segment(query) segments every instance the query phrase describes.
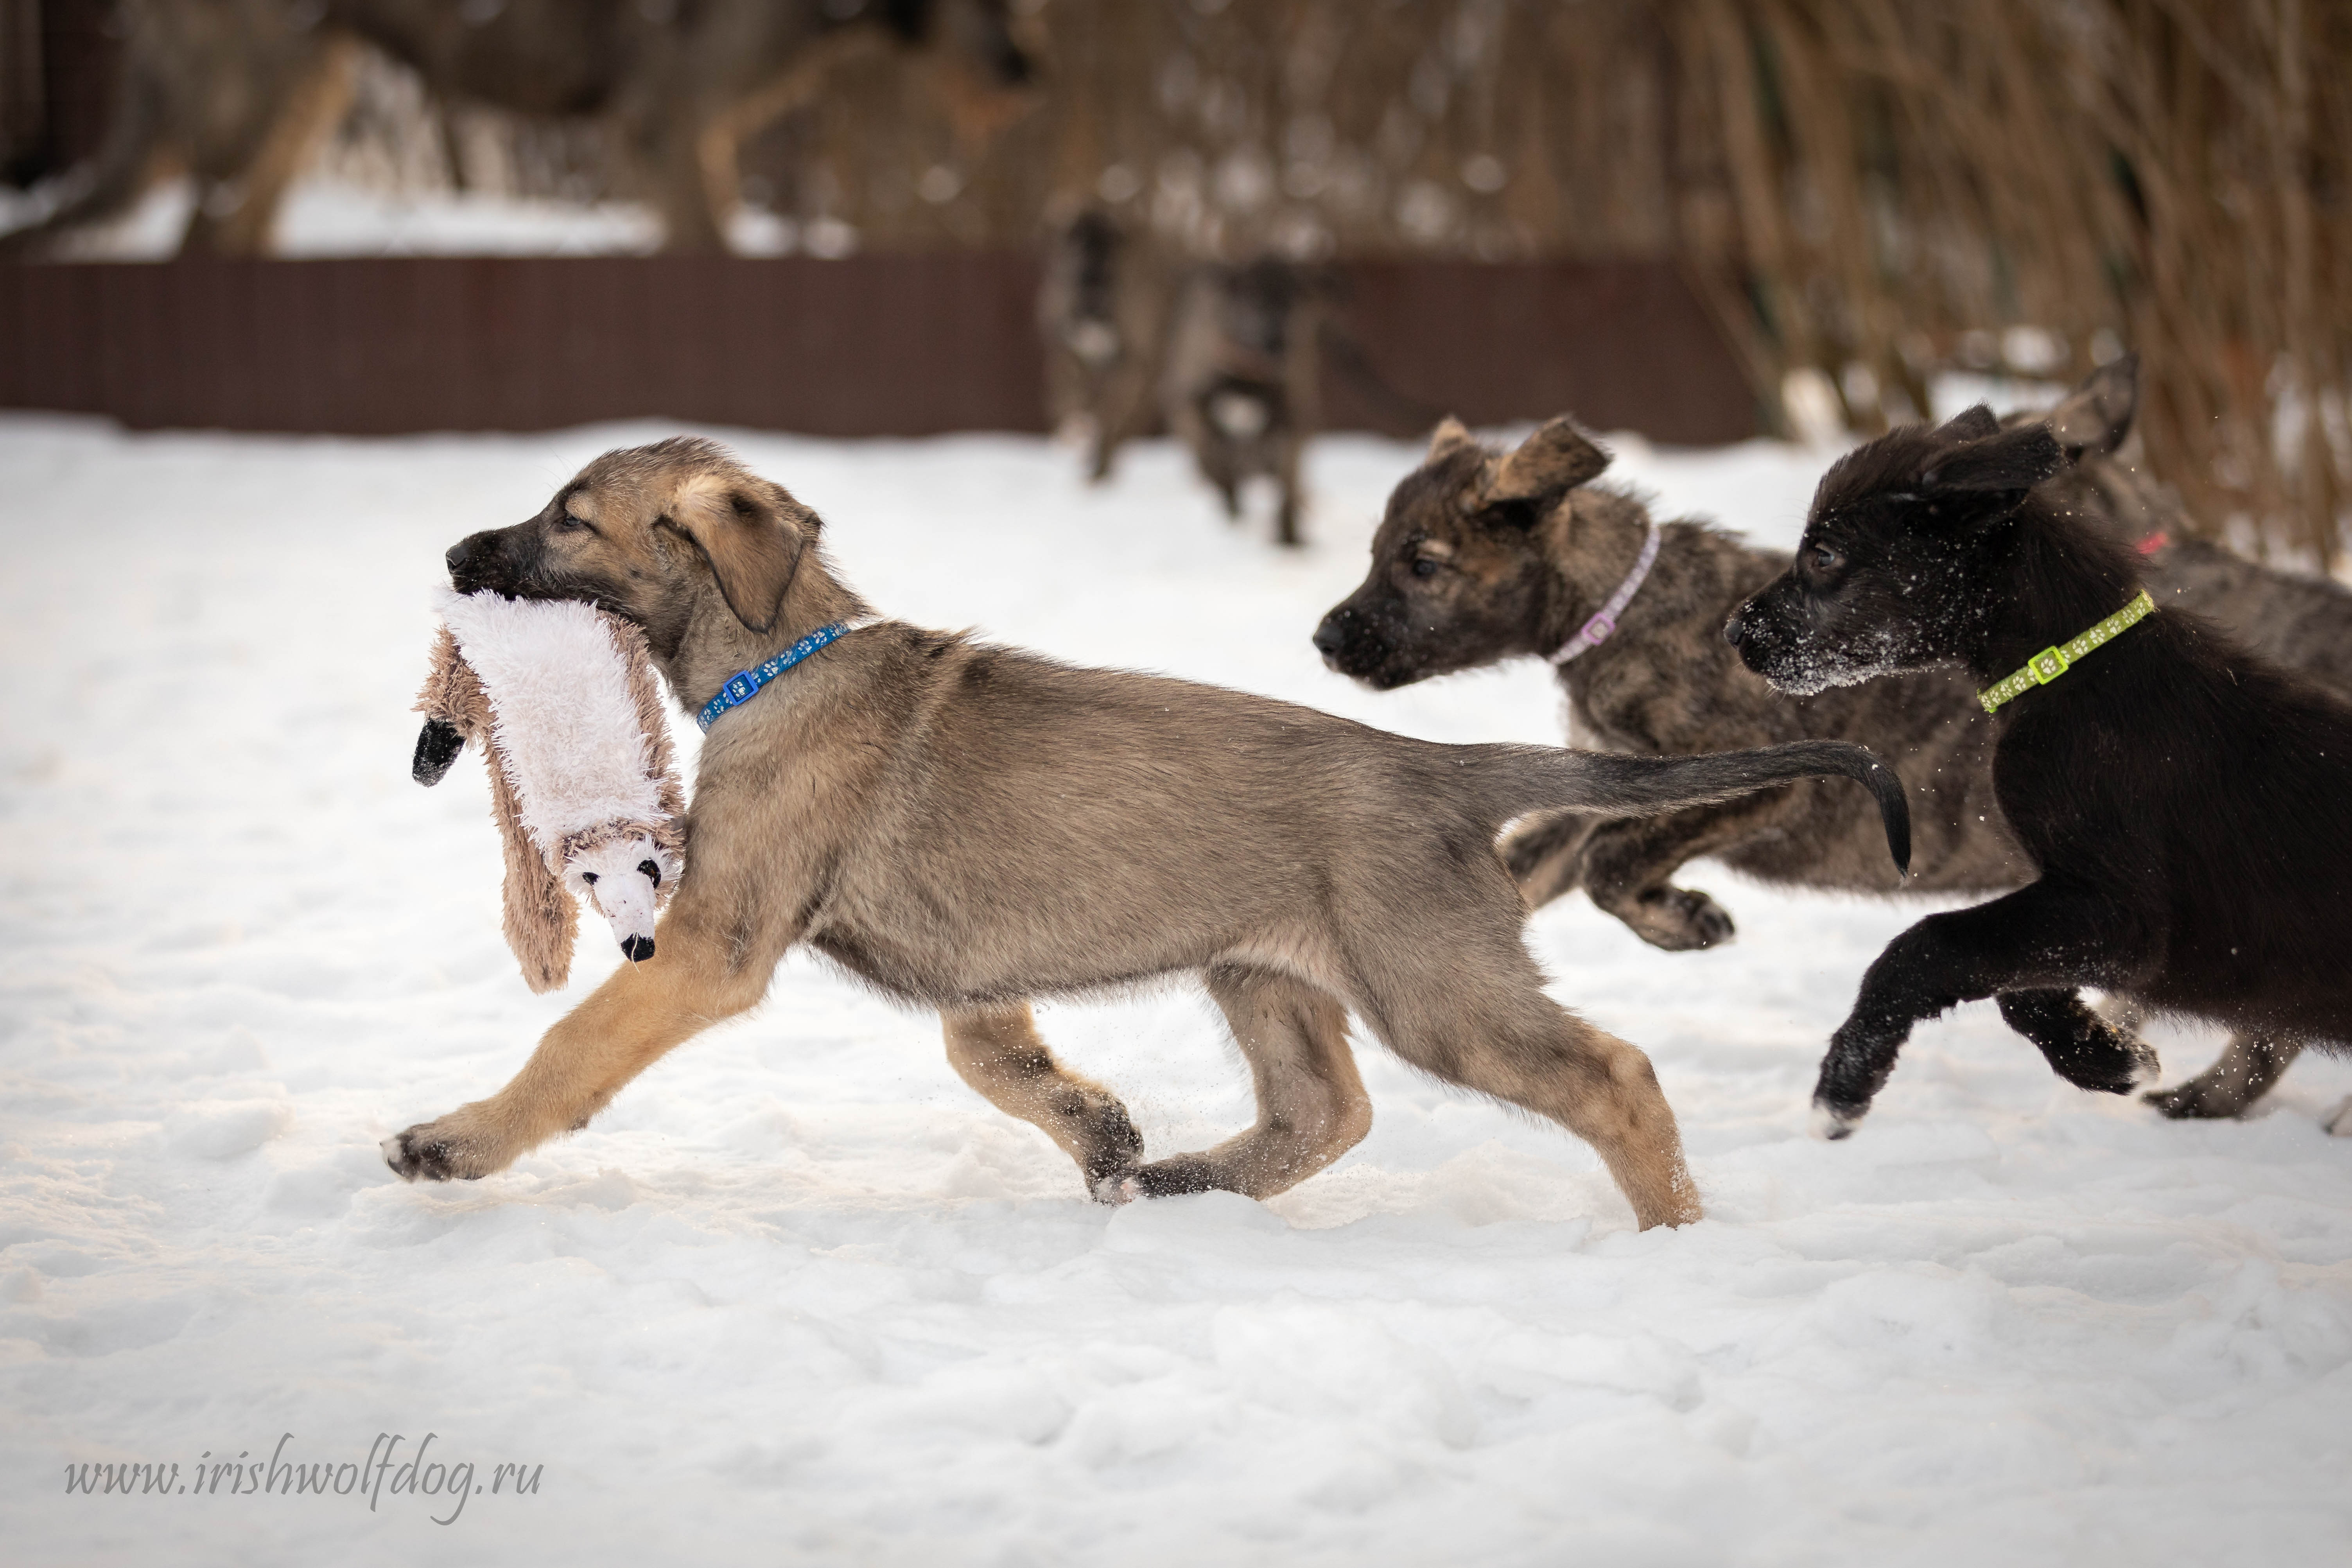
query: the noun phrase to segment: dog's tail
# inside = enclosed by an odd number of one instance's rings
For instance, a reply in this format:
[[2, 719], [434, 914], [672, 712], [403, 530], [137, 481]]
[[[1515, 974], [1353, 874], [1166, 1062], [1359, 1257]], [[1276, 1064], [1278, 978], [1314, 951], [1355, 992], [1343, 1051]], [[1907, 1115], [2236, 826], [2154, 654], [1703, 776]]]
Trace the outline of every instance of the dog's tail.
[[1665, 758], [1520, 745], [1465, 746], [1479, 789], [1474, 798], [1496, 831], [1509, 820], [1532, 812], [1565, 810], [1615, 816], [1654, 815], [1693, 805], [1730, 800], [1772, 784], [1833, 776], [1853, 779], [1870, 790], [1877, 803], [1891, 857], [1906, 876], [1910, 858], [1910, 828], [1906, 792], [1894, 770], [1864, 747], [1840, 742], [1813, 740], [1751, 750]]

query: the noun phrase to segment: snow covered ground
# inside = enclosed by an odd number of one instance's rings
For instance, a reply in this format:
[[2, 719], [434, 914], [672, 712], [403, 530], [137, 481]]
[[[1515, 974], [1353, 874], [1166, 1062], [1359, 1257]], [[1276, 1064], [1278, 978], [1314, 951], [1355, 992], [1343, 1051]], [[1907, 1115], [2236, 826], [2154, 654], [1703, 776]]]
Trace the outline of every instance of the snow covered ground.
[[[948, 1071], [932, 1019], [897, 1012], [807, 961], [787, 963], [764, 1010], [677, 1051], [585, 1131], [477, 1185], [406, 1187], [382, 1167], [377, 1139], [499, 1086], [541, 1030], [618, 960], [589, 930], [569, 994], [532, 997], [498, 936], [498, 855], [477, 760], [429, 793], [406, 778], [438, 552], [466, 531], [524, 517], [589, 454], [667, 427], [383, 441], [125, 436], [89, 421], [0, 418], [0, 1518], [11, 1563], [498, 1561], [933, 1563], [2321, 1563], [2352, 1550], [2352, 1148], [2315, 1123], [2352, 1085], [2352, 1065], [2306, 1059], [2253, 1121], [2189, 1127], [2060, 1084], [1985, 1005], [1922, 1030], [1866, 1128], [1837, 1146], [1805, 1135], [1813, 1066], [1868, 957], [1924, 906], [1776, 893], [1694, 867], [1741, 921], [1738, 942], [1703, 955], [1657, 953], [1577, 900], [1530, 922], [1560, 997], [1650, 1050], [1681, 1121], [1713, 1217], [1646, 1236], [1580, 1143], [1423, 1081], [1366, 1048], [1377, 1127], [1339, 1165], [1268, 1205], [1221, 1194], [1100, 1209], [1042, 1134], [995, 1113]], [[1362, 569], [1364, 539], [1410, 448], [1335, 438], [1313, 453], [1315, 547], [1288, 558], [1223, 521], [1170, 448], [1139, 449], [1113, 489], [1086, 491], [1070, 452], [1010, 437], [857, 445], [740, 436], [748, 458], [823, 510], [847, 574], [888, 611], [1052, 650], [1247, 687], [1436, 739], [1558, 739], [1556, 693], [1533, 664], [1376, 697], [1321, 670], [1307, 636]], [[1245, 1082], [1193, 988], [1042, 1012], [1056, 1048], [1124, 1093], [1154, 1152], [1203, 1145], [1249, 1119]], [[1669, 456], [1628, 443], [1620, 468], [1664, 499], [1788, 540], [1821, 458], [1769, 446]], [[164, 1496], [69, 1492], [70, 1466], [177, 1463]], [[323, 1496], [207, 1468], [272, 1458], [325, 1469]], [[2168, 1072], [2201, 1067], [2212, 1036], [2164, 1035]]]

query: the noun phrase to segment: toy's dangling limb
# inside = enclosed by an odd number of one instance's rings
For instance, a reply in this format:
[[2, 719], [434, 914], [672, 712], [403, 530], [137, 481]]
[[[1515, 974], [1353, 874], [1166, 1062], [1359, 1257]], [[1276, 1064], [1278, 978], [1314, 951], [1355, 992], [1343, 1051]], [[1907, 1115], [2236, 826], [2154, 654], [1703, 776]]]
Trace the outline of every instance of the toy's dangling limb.
[[520, 964], [527, 984], [536, 993], [545, 993], [565, 985], [577, 935], [579, 908], [520, 825], [520, 808], [505, 770], [494, 763], [487, 769], [492, 793], [493, 815], [499, 829], [506, 868], [502, 893], [504, 934]]
[[476, 677], [461, 658], [453, 633], [444, 625], [436, 639], [426, 679], [414, 709], [426, 716], [419, 735], [412, 763], [412, 777], [428, 787], [439, 784], [467, 741], [476, 737], [467, 717], [486, 710]]

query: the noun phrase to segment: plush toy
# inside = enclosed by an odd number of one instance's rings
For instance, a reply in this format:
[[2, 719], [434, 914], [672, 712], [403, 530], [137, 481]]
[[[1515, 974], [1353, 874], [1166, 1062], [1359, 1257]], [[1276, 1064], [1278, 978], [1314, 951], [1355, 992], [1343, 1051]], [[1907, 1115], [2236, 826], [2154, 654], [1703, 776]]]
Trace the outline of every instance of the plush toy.
[[510, 600], [488, 591], [464, 596], [443, 589], [437, 606], [445, 619], [415, 709], [425, 715], [412, 769], [421, 784], [437, 784], [467, 741], [481, 744], [488, 759], [493, 810], [505, 844], [504, 931], [530, 986], [541, 993], [564, 984], [578, 930], [574, 895], [588, 899], [609, 921], [625, 953], [635, 963], [653, 956], [656, 913], [670, 898], [683, 868], [683, 796], [672, 762], [670, 737], [643, 636], [635, 627], [577, 601]]

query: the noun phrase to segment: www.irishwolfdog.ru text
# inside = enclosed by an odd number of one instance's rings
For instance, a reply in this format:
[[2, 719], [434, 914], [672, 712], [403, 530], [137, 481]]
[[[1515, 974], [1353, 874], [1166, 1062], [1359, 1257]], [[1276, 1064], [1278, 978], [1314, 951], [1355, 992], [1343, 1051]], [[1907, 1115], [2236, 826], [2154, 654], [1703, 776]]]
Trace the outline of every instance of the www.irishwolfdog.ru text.
[[407, 1452], [407, 1436], [378, 1433], [364, 1461], [307, 1458], [287, 1453], [296, 1438], [290, 1432], [280, 1436], [266, 1461], [243, 1449], [231, 1459], [206, 1450], [185, 1470], [178, 1461], [79, 1463], [64, 1467], [68, 1494], [164, 1496], [330, 1495], [364, 1500], [373, 1512], [383, 1498], [425, 1500], [435, 1523], [447, 1525], [460, 1517], [471, 1497], [537, 1495], [544, 1465], [450, 1460], [433, 1453], [438, 1434], [428, 1433]]

